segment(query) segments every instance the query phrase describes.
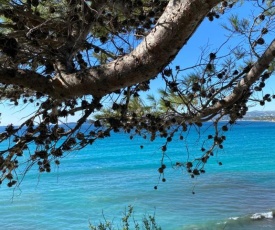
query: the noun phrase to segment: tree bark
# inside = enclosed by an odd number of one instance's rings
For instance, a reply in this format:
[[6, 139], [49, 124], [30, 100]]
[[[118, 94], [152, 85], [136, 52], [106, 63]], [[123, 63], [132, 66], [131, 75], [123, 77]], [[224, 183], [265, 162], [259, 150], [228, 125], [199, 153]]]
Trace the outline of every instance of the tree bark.
[[[48, 79], [41, 75], [32, 71], [26, 70], [18, 70], [12, 71], [8, 69], [0, 69], [0, 83], [20, 85], [49, 95], [54, 98], [71, 98], [86, 95], [91, 95], [99, 98], [122, 88], [152, 79], [167, 65], [172, 61], [179, 51], [187, 42], [210, 10], [222, 0], [170, 0], [167, 7], [155, 27], [131, 53], [109, 63], [72, 74], [67, 74], [63, 72], [59, 72], [53, 79]], [[227, 105], [237, 100], [241, 91], [253, 84], [258, 79], [265, 68], [274, 58], [275, 46], [273, 41], [269, 47], [243, 80], [237, 86], [232, 94], [225, 98]], [[204, 117], [221, 109], [224, 105], [218, 104], [202, 111], [199, 117]]]
[[80, 96], [81, 95], [90, 94], [97, 97], [101, 97], [116, 90], [148, 80], [156, 76], [165, 66], [171, 62], [182, 47], [188, 40], [208, 13], [220, 0], [195, 0], [179, 1], [171, 0], [162, 16], [155, 27], [142, 42], [133, 52], [105, 65], [100, 66], [96, 68], [92, 68], [81, 76], [80, 73], [73, 75], [64, 75], [62, 80], [58, 75], [55, 81], [59, 81], [66, 91], [59, 91], [64, 95]]
[[[43, 92], [55, 98], [67, 98], [78, 97], [84, 95], [92, 95], [95, 97], [101, 97], [122, 88], [152, 79], [167, 65], [173, 60], [179, 51], [187, 42], [210, 10], [222, 0], [170, 0], [165, 10], [154, 29], [146, 36], [139, 46], [134, 49], [131, 53], [111, 62], [107, 64], [81, 71], [72, 74], [58, 73], [52, 81], [45, 79], [42, 87], [41, 84], [41, 75], [28, 72], [31, 76], [32, 85], [20, 78], [20, 74], [16, 73], [16, 79], [14, 78], [12, 84], [20, 83], [23, 87], [27, 87], [39, 92], [43, 88]], [[6, 70], [0, 69], [0, 82], [4, 82], [8, 83], [6, 74]]]

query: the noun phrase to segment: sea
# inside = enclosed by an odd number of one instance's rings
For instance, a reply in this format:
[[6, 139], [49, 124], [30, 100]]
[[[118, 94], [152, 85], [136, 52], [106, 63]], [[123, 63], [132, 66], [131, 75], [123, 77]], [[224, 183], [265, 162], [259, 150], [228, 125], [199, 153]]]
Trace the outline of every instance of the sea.
[[[168, 145], [164, 156], [161, 147], [165, 143], [165, 139], [159, 138], [152, 142], [149, 137], [145, 138], [136, 136], [131, 140], [129, 133], [113, 133], [111, 137], [99, 140], [81, 150], [69, 153], [66, 157], [62, 158], [60, 166], [53, 166], [51, 173], [39, 173], [36, 166], [27, 172], [19, 187], [9, 189], [4, 182], [0, 188], [0, 229], [7, 230], [89, 230], [90, 224], [96, 225], [105, 221], [110, 221], [115, 229], [123, 229], [121, 220], [129, 205], [134, 209], [132, 220], [139, 222], [146, 216], [154, 216], [157, 224], [164, 230], [270, 230], [275, 228], [275, 122], [240, 121], [225, 132], [226, 140], [223, 144], [223, 148], [216, 151], [205, 166], [205, 173], [192, 179], [185, 169], [176, 167], [176, 162], [185, 162], [193, 159], [201, 154], [201, 146], [207, 142], [207, 136], [214, 133], [211, 123], [205, 123], [202, 128], [194, 127], [182, 134], [184, 138], [180, 140], [180, 133], [175, 133], [173, 140]], [[167, 181], [163, 182], [157, 169], [160, 167], [162, 156], [166, 167], [164, 176]], [[6, 143], [0, 143], [0, 149], [6, 148]]]

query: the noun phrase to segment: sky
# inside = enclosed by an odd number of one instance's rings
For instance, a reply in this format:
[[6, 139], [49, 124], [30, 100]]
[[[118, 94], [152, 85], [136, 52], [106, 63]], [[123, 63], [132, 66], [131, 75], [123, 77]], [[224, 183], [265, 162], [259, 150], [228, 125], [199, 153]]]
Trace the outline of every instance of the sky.
[[[220, 19], [216, 19], [211, 23], [207, 18], [200, 26], [195, 33], [188, 42], [181, 50], [180, 52], [170, 66], [180, 65], [182, 69], [183, 68], [188, 67], [194, 65], [197, 61], [201, 53], [201, 48], [208, 46], [209, 52], [213, 51], [222, 44], [224, 43], [226, 37], [229, 33], [221, 27], [222, 22], [226, 21], [230, 14], [225, 14]], [[0, 125], [14, 124], [15, 125], [19, 124], [23, 119], [31, 114], [36, 109], [35, 104], [32, 104], [20, 106], [15, 106], [7, 101], [0, 104], [0, 110], [1, 114], [0, 119]], [[245, 17], [252, 14], [257, 15], [257, 12], [253, 12], [247, 5], [240, 7], [235, 7], [231, 12], [231, 14], [238, 14]], [[266, 82], [265, 93], [275, 94], [275, 76], [271, 76]], [[271, 101], [273, 102], [267, 103], [263, 106], [258, 105], [250, 109], [250, 111], [256, 110], [263, 111], [275, 110], [275, 100]], [[151, 83], [151, 93], [156, 92], [159, 88], [163, 87], [162, 81], [159, 79], [156, 80]], [[77, 120], [77, 116], [75, 117], [69, 117], [66, 121], [72, 122]], [[239, 38], [233, 38], [233, 44], [235, 39], [237, 43]], [[223, 48], [228, 48], [227, 44]]]

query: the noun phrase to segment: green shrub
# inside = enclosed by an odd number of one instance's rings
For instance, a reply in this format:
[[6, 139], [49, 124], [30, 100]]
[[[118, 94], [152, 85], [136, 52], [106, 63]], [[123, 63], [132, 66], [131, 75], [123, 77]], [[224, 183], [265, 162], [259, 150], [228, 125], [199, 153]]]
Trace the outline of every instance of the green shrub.
[[104, 221], [102, 223], [102, 221], [97, 225], [90, 224], [90, 230], [120, 230], [118, 229], [127, 230], [161, 230], [161, 227], [160, 227], [156, 224], [155, 215], [144, 215], [141, 222], [140, 223], [136, 221], [133, 215], [133, 207], [130, 205], [126, 211], [121, 219], [121, 228], [115, 227], [113, 223], [113, 222], [106, 220], [106, 219], [103, 214]]

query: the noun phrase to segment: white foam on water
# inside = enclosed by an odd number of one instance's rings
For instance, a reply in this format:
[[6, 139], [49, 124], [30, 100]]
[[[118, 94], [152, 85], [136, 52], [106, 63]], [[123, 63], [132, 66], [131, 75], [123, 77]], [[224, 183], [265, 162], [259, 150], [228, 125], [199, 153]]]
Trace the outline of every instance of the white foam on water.
[[215, 224], [217, 225], [226, 225], [227, 223], [227, 221], [223, 221], [225, 222], [219, 222]]
[[231, 217], [228, 219], [233, 220], [238, 220], [240, 218], [238, 217]]
[[273, 219], [273, 212], [271, 211], [272, 212], [261, 213], [257, 213], [253, 214], [250, 218], [254, 220], [265, 219]]

